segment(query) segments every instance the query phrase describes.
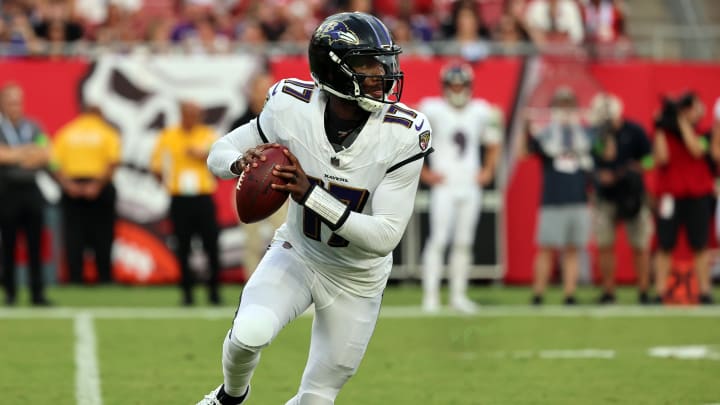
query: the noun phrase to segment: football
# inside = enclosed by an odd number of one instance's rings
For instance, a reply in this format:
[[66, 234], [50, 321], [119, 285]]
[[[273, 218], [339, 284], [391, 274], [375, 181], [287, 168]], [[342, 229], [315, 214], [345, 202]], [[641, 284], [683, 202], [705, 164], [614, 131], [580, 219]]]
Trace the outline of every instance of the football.
[[257, 222], [270, 216], [282, 206], [288, 197], [288, 193], [277, 191], [271, 188], [271, 184], [285, 184], [284, 180], [275, 176], [272, 172], [275, 165], [289, 165], [290, 161], [284, 153], [281, 147], [265, 149], [262, 153], [267, 159], [263, 161], [257, 160], [258, 165], [243, 173], [238, 180], [235, 195], [237, 211], [240, 221], [247, 224]]

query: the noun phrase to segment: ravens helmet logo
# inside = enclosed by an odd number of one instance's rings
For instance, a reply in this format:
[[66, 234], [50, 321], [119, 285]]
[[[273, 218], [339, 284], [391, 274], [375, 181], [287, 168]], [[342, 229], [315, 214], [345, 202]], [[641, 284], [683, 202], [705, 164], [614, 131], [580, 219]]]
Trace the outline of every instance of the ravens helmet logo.
[[335, 42], [341, 42], [353, 45], [359, 45], [359, 39], [357, 35], [349, 29], [343, 22], [337, 21], [329, 21], [318, 28], [318, 35], [320, 38], [327, 37], [331, 46]]

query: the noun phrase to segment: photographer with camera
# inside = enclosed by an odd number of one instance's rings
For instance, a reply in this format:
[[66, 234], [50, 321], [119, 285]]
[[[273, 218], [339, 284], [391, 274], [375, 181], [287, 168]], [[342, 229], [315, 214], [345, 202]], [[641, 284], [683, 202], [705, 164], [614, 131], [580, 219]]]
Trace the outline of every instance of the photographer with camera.
[[574, 305], [578, 303], [575, 295], [581, 264], [580, 253], [587, 247], [591, 231], [591, 222], [589, 209], [587, 205], [589, 188], [590, 175], [593, 169], [593, 162], [591, 154], [592, 142], [591, 134], [581, 124], [578, 100], [572, 88], [560, 85], [555, 91], [550, 102], [550, 121], [542, 128], [533, 129], [528, 121], [528, 133], [519, 138], [518, 149], [520, 156], [527, 154], [534, 154], [540, 159], [542, 166], [542, 188], [537, 227], [537, 250], [535, 255], [532, 305], [543, 305], [543, 296], [552, 275], [554, 255], [557, 251], [561, 257], [561, 269], [565, 305]]
[[623, 222], [633, 253], [633, 263], [638, 285], [638, 301], [642, 304], [651, 303], [648, 295], [649, 279], [649, 245], [653, 230], [652, 217], [647, 202], [643, 178], [643, 170], [652, 166], [652, 161], [650, 141], [641, 126], [624, 118], [622, 103], [615, 95], [600, 93], [591, 100], [589, 121], [594, 134], [593, 156], [595, 164], [594, 179], [595, 193], [593, 203], [595, 236], [598, 249], [598, 266], [601, 274], [603, 291], [597, 302], [601, 304], [611, 304], [615, 302], [615, 258], [614, 245], [617, 225]]
[[657, 232], [659, 245], [655, 260], [656, 270], [656, 288], [661, 298], [665, 295], [667, 278], [670, 272], [672, 252], [675, 246], [680, 226], [684, 226], [689, 244], [693, 252], [693, 265], [699, 282], [700, 304], [712, 304], [708, 242], [712, 212], [712, 200], [714, 192], [714, 161], [711, 157], [708, 139], [697, 132], [695, 127], [705, 113], [704, 106], [696, 94], [688, 92], [676, 100], [664, 99], [660, 116], [655, 123], [656, 130], [653, 145], [653, 152], [659, 171], [657, 213]]

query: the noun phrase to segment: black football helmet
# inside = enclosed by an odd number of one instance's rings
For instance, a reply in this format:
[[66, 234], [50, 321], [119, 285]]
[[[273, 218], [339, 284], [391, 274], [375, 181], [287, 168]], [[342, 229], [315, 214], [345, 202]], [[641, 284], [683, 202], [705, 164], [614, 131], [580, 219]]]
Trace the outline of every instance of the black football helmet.
[[461, 63], [455, 62], [447, 65], [442, 69], [441, 78], [443, 89], [445, 97], [451, 105], [460, 108], [468, 103], [472, 95], [472, 87], [474, 76], [471, 66], [466, 63]]
[[[403, 85], [403, 75], [399, 67], [398, 56], [401, 52], [401, 48], [393, 42], [389, 30], [379, 19], [369, 14], [357, 12], [347, 12], [333, 15], [324, 20], [314, 32], [309, 45], [309, 58], [311, 74], [319, 88], [344, 99], [355, 100], [362, 109], [372, 112], [380, 110], [384, 104], [393, 104], [400, 101]], [[382, 96], [378, 97], [366, 93], [362, 86], [363, 81], [367, 78], [374, 78], [382, 80]], [[379, 75], [360, 74], [354, 67], [368, 64], [369, 58], [381, 64], [384, 72]]]

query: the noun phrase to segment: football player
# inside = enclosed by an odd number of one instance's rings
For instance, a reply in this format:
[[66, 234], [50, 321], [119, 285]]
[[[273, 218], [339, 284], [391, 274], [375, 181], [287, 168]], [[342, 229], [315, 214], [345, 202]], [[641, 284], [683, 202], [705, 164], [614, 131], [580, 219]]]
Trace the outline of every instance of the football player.
[[286, 325], [314, 304], [315, 315], [307, 364], [298, 391], [286, 404], [332, 405], [340, 389], [357, 370], [376, 324], [382, 296], [392, 265], [392, 252], [400, 240], [411, 216], [424, 157], [432, 150], [430, 126], [424, 115], [400, 103], [403, 79], [398, 62], [399, 47], [394, 43], [387, 28], [379, 19], [365, 13], [341, 13], [329, 17], [316, 29], [310, 40], [309, 59], [313, 82], [291, 79], [282, 80], [269, 89], [267, 103], [258, 118], [234, 130], [213, 145], [207, 163], [215, 174], [228, 179], [254, 168], [265, 147], [282, 147], [292, 163], [287, 166], [276, 166], [275, 175], [287, 180], [287, 185], [273, 185], [276, 190], [290, 192], [291, 199], [286, 222], [277, 230], [273, 241], [243, 290], [240, 304], [223, 346], [224, 383], [207, 395], [199, 404], [240, 404], [248, 398], [250, 380], [260, 358], [260, 353]]
[[[482, 187], [491, 183], [495, 176], [501, 136], [499, 111], [483, 99], [472, 99], [473, 71], [469, 65], [462, 63], [451, 63], [440, 72], [444, 96], [424, 99], [418, 108], [427, 116], [434, 129], [433, 133], [435, 153], [423, 169], [421, 180], [431, 187], [430, 226], [430, 235], [425, 245], [423, 255], [423, 309], [428, 312], [436, 312], [440, 306], [439, 291], [445, 249], [452, 239], [449, 260], [450, 307], [466, 313], [477, 311], [477, 305], [466, 296], [469, 269], [472, 259], [472, 247], [481, 209]], [[484, 158], [481, 163], [481, 143], [485, 146]]]

